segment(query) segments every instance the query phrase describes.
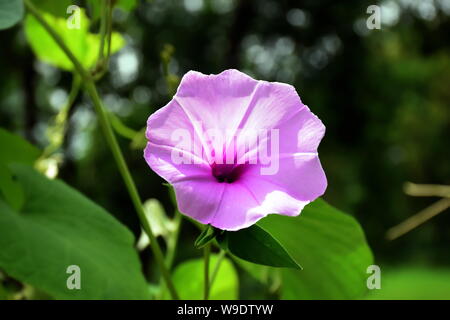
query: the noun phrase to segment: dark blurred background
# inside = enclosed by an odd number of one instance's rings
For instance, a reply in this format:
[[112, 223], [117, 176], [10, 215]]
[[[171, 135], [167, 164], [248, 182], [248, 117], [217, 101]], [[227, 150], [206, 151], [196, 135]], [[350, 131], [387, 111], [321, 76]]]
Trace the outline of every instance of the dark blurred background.
[[[256, 1], [218, 0], [140, 1], [138, 8], [129, 14], [120, 10], [114, 11], [114, 28], [126, 36], [127, 46], [112, 58], [110, 72], [99, 84], [107, 108], [112, 111], [129, 127], [138, 130], [143, 128], [149, 115], [170, 100], [172, 88], [167, 83], [160, 52], [174, 48], [167, 70], [174, 80], [189, 70], [215, 74], [229, 68], [236, 68], [258, 79], [285, 82], [295, 86], [303, 101], [326, 125], [328, 131], [318, 151], [330, 184], [324, 198], [334, 206], [355, 216], [364, 229], [378, 264], [393, 270], [410, 266], [429, 270], [450, 269], [450, 214], [448, 210], [398, 240], [386, 241], [385, 234], [388, 229], [433, 203], [437, 199], [410, 197], [403, 192], [403, 184], [408, 181], [419, 183], [450, 184], [450, 0], [410, 0], [374, 2], [317, 0], [291, 1], [260, 0]], [[0, 73], [0, 126], [22, 134], [43, 148], [47, 143], [45, 135], [46, 126], [66, 99], [71, 81], [71, 75], [37, 61], [26, 43], [22, 28], [18, 26], [12, 30], [0, 32]], [[105, 207], [139, 235], [139, 225], [115, 164], [99, 130], [89, 99], [80, 95], [72, 111], [68, 135], [64, 147], [65, 158], [58, 176]], [[148, 168], [142, 156], [142, 149], [132, 149], [129, 140], [121, 138], [121, 143], [143, 199], [159, 198], [170, 213], [174, 209], [162, 180]], [[366, 27], [367, 7], [373, 4], [381, 5], [381, 30], [370, 30]], [[191, 245], [197, 232], [186, 224], [182, 236], [187, 247], [180, 251], [179, 259], [195, 254]]]

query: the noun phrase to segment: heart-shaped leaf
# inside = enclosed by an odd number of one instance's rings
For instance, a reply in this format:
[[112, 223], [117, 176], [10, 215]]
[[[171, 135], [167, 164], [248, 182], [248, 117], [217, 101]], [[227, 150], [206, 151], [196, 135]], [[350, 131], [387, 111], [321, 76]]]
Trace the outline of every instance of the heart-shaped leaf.
[[[181, 299], [198, 300], [203, 299], [204, 277], [204, 263], [203, 259], [194, 259], [185, 261], [176, 267], [172, 276], [174, 284]], [[224, 258], [220, 263], [218, 271], [214, 279], [214, 281], [210, 289], [210, 299], [215, 300], [233, 300], [238, 298], [239, 286], [237, 273], [230, 260]], [[218, 255], [212, 254], [210, 258], [210, 269], [214, 270], [218, 261]], [[169, 298], [168, 292], [164, 292], [164, 297]]]
[[[89, 33], [90, 21], [83, 9], [80, 9], [78, 16], [72, 18], [79, 18], [79, 27], [70, 26], [69, 28], [67, 19], [53, 16], [43, 11], [42, 15], [46, 21], [59, 35], [78, 60], [87, 68], [91, 68], [95, 65], [100, 47], [100, 34]], [[74, 66], [49, 34], [33, 16], [28, 15], [25, 21], [25, 33], [33, 51], [39, 59], [52, 65], [68, 71], [73, 70]], [[125, 42], [123, 38], [120, 34], [113, 32], [111, 42], [111, 54], [116, 52], [124, 46]]]
[[304, 269], [300, 271], [287, 269], [282, 269], [282, 298], [287, 299], [348, 299], [361, 298], [367, 291], [366, 280], [371, 275], [367, 273], [367, 267], [373, 264], [373, 257], [364, 235], [363, 231], [357, 221], [352, 217], [339, 211], [321, 199], [317, 199], [305, 207], [300, 215], [296, 217], [290, 217], [278, 215], [271, 215], [261, 220], [257, 223], [271, 233], [286, 249], [296, 259], [300, 260]]
[[24, 12], [24, 6], [22, 0], [0, 0], [0, 30], [9, 28], [13, 26], [23, 19]]
[[251, 227], [237, 231], [228, 231], [218, 237], [218, 240], [222, 247], [228, 249], [231, 253], [240, 258], [257, 264], [265, 265], [275, 267], [286, 267], [290, 268], [301, 269], [301, 266], [297, 263], [280, 243], [280, 242], [264, 229], [256, 224]]
[[[60, 181], [48, 179], [31, 168], [23, 165], [11, 165], [10, 168], [22, 187], [25, 195], [25, 203], [20, 211], [14, 210], [0, 199], [0, 268], [12, 277], [31, 285], [56, 298], [63, 299], [149, 299], [149, 292], [137, 254], [133, 247], [134, 239], [132, 233], [104, 210], [73, 189]], [[72, 289], [67, 284], [72, 271], [79, 267], [81, 289]]]

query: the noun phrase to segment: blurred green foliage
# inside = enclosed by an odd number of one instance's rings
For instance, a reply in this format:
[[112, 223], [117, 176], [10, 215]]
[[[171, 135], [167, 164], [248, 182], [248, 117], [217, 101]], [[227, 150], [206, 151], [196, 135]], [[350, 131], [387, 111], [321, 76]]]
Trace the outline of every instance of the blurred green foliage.
[[[173, 275], [173, 280], [182, 300], [185, 299], [199, 300], [203, 299], [203, 288], [204, 284], [203, 269], [204, 261], [201, 259], [193, 259], [185, 261], [175, 268]], [[220, 264], [211, 286], [210, 299], [217, 300], [225, 299], [226, 300], [231, 300], [238, 299], [239, 289], [238, 276], [230, 260], [225, 258]], [[213, 271], [218, 261], [218, 255], [212, 255], [210, 262], [210, 267]], [[165, 293], [165, 297], [169, 297], [167, 293]]]
[[[58, 31], [59, 35], [73, 53], [78, 60], [82, 62], [83, 66], [87, 68], [92, 68], [96, 62], [98, 53], [100, 49], [100, 35], [89, 33], [89, 29], [90, 25], [89, 20], [84, 11], [80, 10], [79, 20], [80, 22], [80, 28], [74, 28], [70, 29], [66, 27], [67, 22], [65, 18], [57, 17], [44, 13], [44, 17], [49, 25]], [[50, 64], [50, 65], [70, 71], [75, 68], [72, 63], [47, 32], [33, 16], [27, 16], [25, 23], [25, 32], [29, 43], [39, 59]], [[124, 46], [124, 41], [120, 34], [113, 32], [111, 42], [111, 53], [114, 53]], [[104, 50], [106, 53], [106, 46]]]
[[377, 290], [372, 292], [366, 297], [369, 299], [384, 299], [405, 300], [409, 299], [416, 300], [422, 299], [431, 300], [446, 300], [450, 299], [450, 273], [448, 269], [438, 269], [430, 270], [421, 266], [417, 267], [410, 267], [391, 270], [387, 269], [385, 275], [383, 278], [381, 286], [382, 290]]

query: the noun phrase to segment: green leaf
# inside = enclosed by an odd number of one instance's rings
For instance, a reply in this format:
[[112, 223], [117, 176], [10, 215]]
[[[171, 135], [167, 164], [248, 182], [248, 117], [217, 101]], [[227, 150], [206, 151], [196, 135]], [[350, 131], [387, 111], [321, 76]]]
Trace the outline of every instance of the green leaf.
[[0, 163], [0, 189], [6, 201], [12, 208], [16, 210], [20, 210], [24, 202], [24, 196], [23, 191], [20, 185], [14, 178], [7, 165]]
[[[0, 199], [0, 267], [10, 276], [39, 289], [57, 299], [149, 299], [148, 287], [141, 271], [141, 266], [136, 252], [133, 248], [134, 238], [130, 231], [117, 221], [107, 212], [64, 183], [56, 180], [49, 180], [32, 169], [21, 165], [12, 165], [12, 169], [24, 191], [25, 197], [25, 204], [20, 212], [15, 211]], [[81, 272], [81, 290], [68, 290], [67, 285], [68, 276], [67, 268], [72, 265], [80, 266]]]
[[0, 0], [0, 30], [9, 28], [13, 26], [23, 19], [24, 12], [24, 6], [22, 0]]
[[218, 234], [222, 230], [219, 230], [213, 227], [209, 226], [207, 226], [196, 239], [194, 245], [197, 249], [199, 249], [203, 247], [214, 239]]
[[283, 283], [282, 288], [282, 298], [287, 299], [346, 299], [359, 298], [367, 291], [366, 282], [368, 275], [366, 271], [368, 266], [373, 264], [373, 256], [360, 226], [354, 218], [339, 211], [322, 200], [318, 199], [305, 207], [301, 214], [296, 217], [290, 217], [278, 215], [271, 215], [261, 220], [258, 224], [263, 227], [275, 237], [294, 258], [302, 262], [303, 271], [287, 270], [282, 270]]
[[[166, 213], [162, 204], [156, 199], [149, 199], [142, 205], [144, 206], [145, 214], [147, 220], [152, 227], [153, 234], [157, 237], [162, 236], [166, 241], [175, 231], [176, 227], [174, 221], [168, 217]], [[146, 233], [141, 229], [141, 234], [137, 244], [137, 249], [142, 250], [150, 244], [150, 241]]]
[[217, 238], [219, 242], [224, 249], [228, 249], [231, 253], [240, 258], [257, 264], [275, 267], [284, 267], [301, 269], [301, 266], [296, 262], [279, 242], [268, 232], [263, 228], [257, 225], [250, 226], [251, 227], [237, 231], [229, 231]]
[[[41, 10], [51, 14], [54, 16], [62, 17], [66, 18], [70, 15], [67, 12], [67, 8], [75, 3], [71, 0], [32, 0], [31, 2], [38, 8]], [[96, 1], [99, 2], [98, 0]]]
[[[203, 259], [193, 259], [184, 262], [177, 266], [173, 274], [172, 279], [181, 299], [198, 300], [203, 299], [204, 277], [204, 263]], [[233, 265], [228, 259], [223, 258], [214, 281], [210, 290], [210, 300], [233, 300], [238, 298], [239, 285], [238, 284], [238, 277]], [[210, 256], [210, 274], [214, 269], [218, 259], [218, 255], [214, 254]], [[168, 299], [169, 295], [166, 291], [164, 297]]]
[[173, 223], [166, 213], [162, 204], [156, 199], [148, 199], [143, 205], [145, 211], [145, 215], [149, 223], [152, 227], [153, 232], [156, 237], [161, 236], [167, 237], [174, 229]]
[[14, 178], [7, 165], [10, 163], [20, 163], [32, 165], [39, 155], [40, 151], [35, 147], [20, 137], [0, 128], [0, 144], [2, 149], [0, 155], [0, 191], [7, 203], [17, 210], [18, 210], [22, 207], [24, 200], [24, 195], [21, 186]]
[[1, 148], [0, 157], [0, 163], [8, 164], [9, 163], [20, 163], [32, 165], [39, 156], [41, 152], [37, 148], [22, 138], [5, 130], [0, 127], [0, 144]]
[[[67, 20], [64, 18], [56, 17], [44, 12], [42, 14], [47, 23], [57, 32], [68, 47], [85, 68], [91, 68], [95, 65], [100, 47], [100, 34], [93, 34], [89, 32], [90, 22], [83, 9], [80, 10], [80, 29], [70, 29], [67, 25]], [[25, 21], [25, 32], [29, 43], [34, 52], [39, 59], [52, 65], [71, 72], [74, 68], [72, 63], [66, 56], [53, 39], [33, 16], [28, 15]], [[111, 43], [111, 54], [115, 53], [124, 46], [125, 42], [123, 38], [120, 34], [113, 31]]]

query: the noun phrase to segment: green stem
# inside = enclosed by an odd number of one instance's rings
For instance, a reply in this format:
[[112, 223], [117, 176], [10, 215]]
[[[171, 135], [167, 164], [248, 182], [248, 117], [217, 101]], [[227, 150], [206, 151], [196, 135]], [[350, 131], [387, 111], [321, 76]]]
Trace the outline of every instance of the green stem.
[[[175, 210], [174, 223], [174, 232], [167, 241], [167, 247], [166, 256], [165, 263], [166, 261], [166, 266], [169, 270], [169, 272], [172, 268], [176, 253], [177, 249], [178, 240], [180, 232], [183, 215], [182, 217], [181, 213], [177, 210]], [[158, 299], [162, 299], [162, 295], [164, 291], [164, 282], [163, 284], [160, 280], [160, 285], [161, 291], [159, 297], [156, 298]]]
[[212, 288], [213, 283], [217, 275], [220, 268], [221, 263], [223, 260], [226, 254], [226, 251], [222, 250], [221, 250], [218, 257], [212, 273], [210, 279], [209, 283], [209, 287]]
[[93, 80], [91, 76], [84, 68], [57, 33], [45, 20], [40, 13], [29, 0], [25, 0], [25, 4], [29, 12], [37, 19], [72, 62], [83, 81], [86, 91], [90, 96], [93, 102], [95, 110], [97, 114], [99, 122], [106, 140], [112, 152], [120, 173], [126, 186], [130, 197], [137, 212], [139, 219], [144, 230], [147, 234], [150, 240], [150, 244], [155, 258], [161, 270], [162, 275], [170, 292], [173, 299], [178, 299], [178, 295], [171, 279], [170, 274], [164, 263], [164, 258], [160, 247], [145, 216], [144, 209], [135, 185], [118, 144], [107, 115], [105, 111]]
[[168, 245], [166, 257], [166, 265], [169, 270], [171, 269], [173, 264], [176, 253], [179, 235], [181, 227], [182, 220], [182, 216], [180, 212], [176, 209], [174, 218], [175, 230], [167, 245]]
[[[67, 128], [67, 119], [71, 108], [74, 103], [77, 96], [80, 90], [81, 84], [80, 78], [74, 73], [71, 87], [69, 95], [67, 100], [65, 104], [61, 109], [54, 119], [53, 127], [56, 132], [55, 134], [60, 135], [60, 139], [54, 142], [51, 142], [44, 150], [40, 158], [41, 160], [47, 158], [59, 148], [60, 148], [64, 140], [64, 138]], [[49, 140], [52, 141], [52, 139]]]
[[116, 133], [123, 137], [131, 140], [135, 138], [138, 133], [139, 132], [135, 130], [126, 126], [114, 113], [110, 112], [108, 112], [110, 118], [111, 124]]
[[[93, 71], [94, 80], [96, 81], [103, 77], [103, 75], [107, 72], [111, 51], [112, 25], [112, 14], [113, 6], [111, 0], [101, 0], [102, 2], [101, 15], [101, 23], [100, 30], [101, 40], [98, 59], [95, 69]], [[106, 49], [106, 57], [104, 56], [105, 52], [105, 42], [107, 46]]]
[[108, 28], [107, 32], [108, 36], [107, 46], [107, 50], [106, 65], [108, 65], [111, 52], [111, 48], [112, 32], [112, 17], [113, 7], [112, 0], [107, 0], [108, 4], [107, 9], [108, 7], [108, 13], [107, 18], [108, 16], [107, 24], [107, 28]]
[[208, 244], [204, 247], [204, 300], [208, 300], [209, 298], [210, 281], [209, 278], [209, 268], [210, 256], [211, 246], [212, 245]]
[[107, 0], [100, 0], [101, 2], [101, 11], [100, 32], [100, 44], [98, 58], [98, 63], [103, 64], [104, 54], [104, 47], [106, 34], [107, 18], [108, 15]]

